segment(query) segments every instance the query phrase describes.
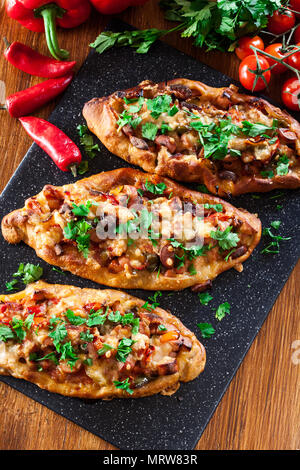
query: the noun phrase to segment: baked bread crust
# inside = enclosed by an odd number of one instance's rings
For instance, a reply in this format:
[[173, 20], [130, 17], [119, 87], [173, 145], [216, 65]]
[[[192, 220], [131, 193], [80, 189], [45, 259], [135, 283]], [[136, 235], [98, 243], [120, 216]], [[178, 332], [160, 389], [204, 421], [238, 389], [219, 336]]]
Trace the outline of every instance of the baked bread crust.
[[[259, 219], [254, 215], [242, 209], [237, 209], [230, 204], [214, 196], [190, 190], [172, 181], [157, 175], [146, 174], [135, 169], [125, 168], [95, 175], [61, 187], [46, 185], [41, 193], [27, 200], [24, 208], [12, 212], [4, 217], [2, 221], [2, 232], [5, 239], [10, 243], [14, 244], [23, 241], [34, 249], [38, 256], [50, 264], [60, 267], [77, 275], [111, 287], [128, 288], [139, 288], [153, 290], [179, 290], [211, 281], [222, 272], [233, 267], [241, 271], [241, 264], [248, 258], [259, 241], [261, 236], [261, 224]], [[201, 204], [221, 205], [222, 213], [213, 215], [207, 220], [216, 220], [220, 217], [228, 224], [227, 220], [236, 225], [234, 229], [240, 238], [239, 246], [244, 245], [239, 253], [234, 254], [226, 260], [219, 253], [217, 245], [207, 252], [207, 256], [198, 256], [193, 262], [197, 272], [193, 275], [186, 271], [182, 273], [178, 269], [171, 273], [163, 273], [157, 269], [152, 272], [146, 269], [127, 272], [123, 269], [113, 272], [111, 265], [102, 265], [97, 254], [100, 245], [93, 245], [86, 259], [78, 250], [75, 242], [64, 238], [64, 229], [67, 223], [65, 208], [65, 201], [74, 201], [78, 204], [85, 203], [92, 198], [99, 202], [104, 194], [109, 197], [120, 188], [134, 189], [144, 187], [147, 182], [155, 185], [164, 183], [166, 190], [170, 196], [163, 199], [166, 203], [172, 204], [178, 198], [183, 201]], [[160, 247], [155, 248], [149, 241], [148, 248], [161, 261]], [[126, 250], [133, 249], [126, 246]], [[207, 244], [213, 241], [208, 239]], [[116, 264], [112, 259], [112, 265]]]
[[[9, 375], [35, 383], [39, 387], [55, 393], [87, 399], [135, 398], [161, 393], [169, 396], [176, 391], [182, 382], [187, 382], [196, 378], [204, 370], [206, 359], [205, 349], [192, 332], [185, 327], [179, 320], [168, 312], [158, 307], [150, 312], [142, 308], [144, 301], [120, 291], [80, 288], [68, 285], [51, 284], [41, 281], [28, 285], [24, 291], [8, 295], [0, 295], [0, 306], [8, 306], [0, 318], [0, 326], [7, 325], [10, 317], [26, 318], [29, 303], [32, 312], [34, 306], [43, 306], [42, 296], [47, 305], [46, 311], [35, 315], [38, 322], [28, 330], [25, 340], [21, 343], [14, 340], [0, 341], [0, 374]], [[118, 305], [119, 311], [135, 308], [136, 314], [140, 319], [140, 329], [143, 321], [143, 334], [131, 335], [142, 348], [148, 331], [159, 324], [165, 325], [168, 331], [177, 331], [179, 336], [177, 340], [169, 343], [166, 350], [166, 343], [160, 345], [159, 340], [165, 332], [153, 331], [150, 336], [155, 344], [155, 354], [159, 356], [159, 348], [163, 349], [160, 365], [153, 363], [152, 376], [150, 380], [140, 387], [134, 388], [132, 395], [116, 387], [113, 383], [122, 372], [120, 368], [121, 363], [113, 357], [100, 356], [96, 359], [94, 350], [93, 355], [93, 366], [82, 363], [86, 355], [78, 354], [80, 358], [72, 369], [60, 366], [49, 368], [51, 361], [35, 362], [29, 358], [33, 351], [44, 356], [49, 347], [54, 348], [49, 337], [49, 319], [54, 316], [58, 317], [69, 308], [84, 318], [88, 315], [82, 311], [83, 305], [96, 305], [108, 307]], [[133, 380], [135, 376], [136, 353], [131, 353], [124, 365], [131, 363], [132, 368], [127, 375]], [[113, 340], [120, 329], [120, 324], [104, 337], [106, 342]], [[9, 310], [16, 307], [19, 303], [25, 303], [26, 309], [10, 315]], [[131, 327], [125, 326], [122, 331], [128, 338]], [[73, 336], [79, 326], [68, 325]], [[39, 371], [37, 365], [43, 364], [44, 370]], [[95, 327], [91, 332], [100, 337]], [[142, 349], [136, 348], [140, 357]], [[89, 344], [97, 345], [95, 341]]]
[[[182, 78], [156, 84], [146, 80], [135, 87], [106, 97], [93, 99], [84, 105], [83, 114], [89, 128], [111, 152], [132, 164], [142, 167], [145, 171], [159, 174], [179, 181], [204, 183], [211, 192], [222, 197], [250, 192], [264, 192], [279, 188], [293, 189], [300, 187], [300, 124], [285, 111], [260, 98], [239, 93], [237, 88], [233, 85], [221, 88], [213, 88], [201, 82]], [[266, 122], [277, 118], [280, 128], [292, 132], [292, 141], [286, 141], [284, 137], [279, 137], [281, 155], [287, 152], [290, 162], [288, 174], [278, 175], [274, 166], [278, 160], [272, 160], [277, 144], [270, 149], [269, 155], [263, 161], [260, 155], [253, 163], [254, 148], [259, 144], [251, 139], [243, 158], [230, 158], [229, 154], [225, 160], [207, 158], [203, 158], [203, 153], [199, 152], [199, 144], [195, 156], [192, 151], [182, 154], [177, 145], [182, 146], [182, 139], [174, 131], [168, 134], [178, 147], [168, 148], [162, 140], [153, 142], [145, 141], [145, 149], [140, 143], [140, 131], [126, 128], [121, 129], [117, 123], [124, 106], [123, 97], [131, 98], [142, 96], [156, 96], [170, 93], [182, 109], [187, 105], [192, 112], [195, 104], [206, 109], [219, 115], [239, 121], [244, 119], [255, 123], [253, 117], [258, 116], [257, 122]], [[273, 177], [262, 177], [260, 171], [270, 168], [273, 163]], [[131, 139], [133, 135], [139, 137], [139, 143]], [[145, 113], [142, 122], [146, 122]], [[176, 114], [172, 119], [177, 119]]]

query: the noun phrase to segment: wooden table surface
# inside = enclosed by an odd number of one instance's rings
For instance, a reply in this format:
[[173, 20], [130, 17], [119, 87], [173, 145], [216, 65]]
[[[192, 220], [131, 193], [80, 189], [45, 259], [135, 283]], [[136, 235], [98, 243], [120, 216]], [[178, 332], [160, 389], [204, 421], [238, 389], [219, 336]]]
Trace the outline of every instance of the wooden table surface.
[[[298, 263], [243, 362], [231, 384], [197, 445], [197, 449], [300, 449], [300, 346], [299, 291], [300, 262]], [[111, 445], [2, 383], [0, 383], [0, 449], [87, 449], [91, 450], [114, 449]], [[3, 111], [0, 116], [1, 122], [0, 153], [0, 188], [1, 192], [32, 142], [21, 128], [20, 124]], [[71, 58], [78, 60], [78, 67], [83, 62], [89, 50], [88, 45], [101, 31], [109, 19], [94, 12], [91, 19], [85, 24], [73, 30], [60, 30], [59, 35], [60, 45], [71, 52]], [[203, 50], [192, 46], [192, 42], [186, 39], [182, 40], [176, 32], [165, 39], [168, 43], [236, 79], [238, 78], [238, 61], [234, 54], [214, 52], [207, 53]], [[163, 28], [168, 26], [157, 4], [157, 0], [152, 0], [143, 7], [128, 10], [120, 16], [126, 21], [140, 29], [151, 27]], [[42, 36], [27, 30], [14, 21], [9, 19], [2, 6], [0, 24], [1, 36], [6, 36], [9, 41], [18, 40], [46, 54], [45, 42]], [[41, 80], [21, 72], [7, 63], [1, 54], [0, 60], [1, 80], [5, 85], [7, 95], [37, 83]], [[271, 82], [270, 95], [279, 101], [280, 79], [276, 84]], [[46, 119], [56, 103], [52, 103], [35, 114]], [[3, 104], [3, 85], [0, 81], [0, 99]], [[194, 77], [198, 79], [205, 81], [205, 77]]]

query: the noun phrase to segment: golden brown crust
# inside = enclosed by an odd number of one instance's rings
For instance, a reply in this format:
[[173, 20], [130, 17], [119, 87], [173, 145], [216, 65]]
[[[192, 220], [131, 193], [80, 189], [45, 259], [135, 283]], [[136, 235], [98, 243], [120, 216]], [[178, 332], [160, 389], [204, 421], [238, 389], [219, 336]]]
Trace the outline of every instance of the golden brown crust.
[[[27, 380], [46, 390], [68, 396], [93, 399], [127, 398], [129, 397], [136, 398], [157, 393], [170, 394], [177, 390], [181, 382], [187, 382], [196, 378], [204, 370], [206, 359], [205, 349], [192, 332], [185, 327], [179, 320], [168, 312], [160, 308], [155, 308], [154, 313], [162, 323], [167, 323], [178, 330], [182, 336], [190, 342], [191, 346], [189, 350], [181, 348], [176, 357], [178, 372], [168, 375], [156, 377], [142, 387], [133, 389], [133, 394], [129, 395], [122, 390], [109, 383], [102, 385], [91, 380], [88, 382], [72, 381], [72, 376], [61, 383], [45, 371], [34, 370], [24, 360], [19, 361], [20, 357], [24, 359], [24, 349], [11, 341], [0, 342], [0, 374], [8, 375]], [[11, 302], [19, 302], [27, 298], [31, 298], [35, 293], [40, 291], [61, 301], [64, 309], [70, 308], [75, 309], [79, 304], [100, 303], [112, 304], [119, 301], [128, 304], [132, 303], [140, 309], [145, 302], [120, 291], [111, 290], [81, 289], [77, 287], [67, 285], [51, 284], [39, 281], [27, 286], [25, 290], [14, 294], [6, 295], [0, 295], [0, 303]], [[53, 311], [50, 307], [47, 314], [49, 319], [52, 315]], [[29, 349], [27, 344], [25, 348]]]
[[[235, 266], [239, 266], [248, 258], [259, 241], [261, 236], [261, 224], [259, 219], [246, 211], [237, 209], [230, 204], [216, 197], [190, 190], [168, 179], [153, 175], [146, 174], [129, 168], [125, 168], [99, 174], [62, 187], [52, 187], [60, 194], [68, 193], [84, 202], [91, 198], [91, 190], [106, 192], [122, 185], [133, 185], [138, 187], [148, 181], [155, 183], [164, 182], [173, 196], [177, 196], [182, 200], [192, 201], [198, 204], [222, 204], [225, 215], [240, 220], [241, 226], [238, 231], [245, 227], [249, 231], [245, 242], [247, 249], [242, 255], [234, 259], [229, 257], [228, 261], [218, 259], [207, 263], [206, 257], [199, 257], [195, 262], [197, 274], [192, 276], [188, 273], [178, 274], [174, 277], [167, 277], [156, 272], [140, 271], [129, 277], [124, 271], [114, 273], [109, 271], [108, 267], [102, 266], [92, 257], [85, 259], [74, 244], [69, 244], [65, 246], [62, 254], [57, 254], [50, 243], [54, 238], [52, 231], [56, 228], [51, 219], [38, 226], [34, 217], [30, 215], [32, 203], [37, 204], [38, 200], [43, 200], [45, 189], [38, 195], [28, 200], [25, 208], [14, 211], [3, 218], [2, 223], [2, 232], [5, 239], [10, 243], [17, 243], [22, 240], [36, 250], [37, 255], [49, 263], [70, 271], [75, 274], [112, 287], [129, 288], [140, 288], [152, 290], [179, 290], [205, 282], [213, 279], [222, 272]], [[46, 243], [43, 237], [46, 235], [51, 238]], [[197, 265], [198, 261], [205, 264]]]
[[300, 187], [300, 124], [285, 111], [280, 109], [260, 98], [239, 93], [235, 86], [216, 88], [209, 87], [203, 83], [182, 78], [178, 78], [170, 81], [157, 84], [145, 81], [136, 87], [120, 92], [127, 96], [142, 96], [145, 91], [150, 88], [155, 88], [158, 93], [170, 92], [170, 88], [183, 86], [191, 91], [191, 99], [196, 97], [204, 102], [208, 102], [220, 108], [224, 107], [224, 94], [229, 97], [230, 106], [241, 104], [254, 110], [259, 109], [270, 118], [277, 119], [297, 137], [295, 144], [296, 160], [287, 175], [276, 175], [271, 178], [263, 178], [260, 173], [248, 174], [244, 170], [246, 165], [242, 164], [242, 167], [235, 170], [238, 177], [236, 181], [220, 177], [219, 167], [221, 163], [202, 158], [188, 160], [182, 155], [178, 154], [172, 155], [166, 152], [158, 157], [158, 150], [154, 147], [144, 150], [133, 145], [127, 135], [119, 129], [117, 124], [118, 116], [118, 103], [116, 103], [117, 92], [107, 97], [93, 99], [84, 105], [83, 114], [89, 128], [104, 144], [111, 152], [129, 162], [142, 167], [145, 171], [152, 172], [180, 181], [204, 183], [211, 192], [220, 196], [236, 195], [248, 192], [264, 192], [279, 188], [287, 188], [292, 189]]

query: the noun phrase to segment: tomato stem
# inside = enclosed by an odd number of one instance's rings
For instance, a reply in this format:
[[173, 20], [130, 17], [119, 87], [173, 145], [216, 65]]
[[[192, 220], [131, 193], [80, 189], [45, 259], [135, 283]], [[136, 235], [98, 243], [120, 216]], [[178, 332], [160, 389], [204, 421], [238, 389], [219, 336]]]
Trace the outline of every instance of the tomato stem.
[[[297, 76], [300, 82], [300, 75], [298, 70], [292, 66], [285, 62], [286, 58], [292, 55], [296, 52], [300, 52], [300, 46], [295, 46], [295, 48], [282, 59], [281, 59], [270, 54], [257, 48], [254, 46], [250, 46], [256, 56], [256, 60], [257, 58], [257, 53], [258, 53], [272, 59], [274, 61], [278, 63], [282, 64], [287, 68], [293, 71]], [[268, 68], [267, 70], [271, 70], [276, 64], [274, 64], [274, 65]], [[258, 66], [259, 65], [260, 67], [260, 65], [257, 59]]]

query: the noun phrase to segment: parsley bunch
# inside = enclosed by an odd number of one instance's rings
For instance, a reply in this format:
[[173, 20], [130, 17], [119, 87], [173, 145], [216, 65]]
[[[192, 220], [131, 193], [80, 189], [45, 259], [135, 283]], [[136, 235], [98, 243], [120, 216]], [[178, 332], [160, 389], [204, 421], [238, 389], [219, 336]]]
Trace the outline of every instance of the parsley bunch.
[[129, 46], [133, 48], [139, 53], [145, 54], [156, 40], [165, 35], [177, 30], [181, 30], [181, 38], [193, 37], [195, 46], [204, 46], [209, 50], [213, 49], [224, 50], [233, 50], [234, 44], [238, 38], [261, 29], [267, 25], [268, 17], [281, 6], [281, 0], [220, 0], [216, 1], [202, 0], [161, 0], [160, 5], [165, 12], [166, 19], [180, 23], [170, 30], [149, 29], [119, 32], [105, 31], [98, 36], [94, 43], [90, 44], [99, 54], [115, 46]]

